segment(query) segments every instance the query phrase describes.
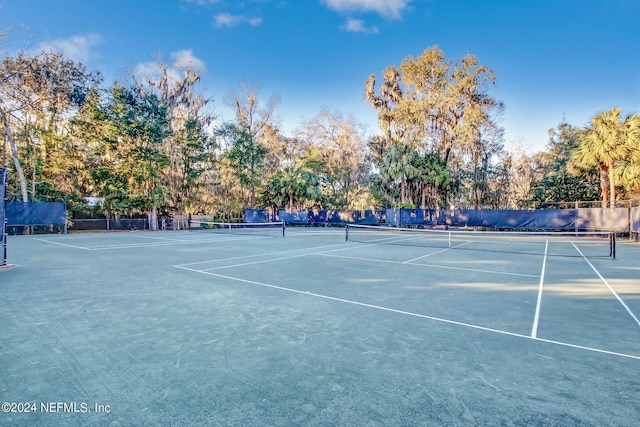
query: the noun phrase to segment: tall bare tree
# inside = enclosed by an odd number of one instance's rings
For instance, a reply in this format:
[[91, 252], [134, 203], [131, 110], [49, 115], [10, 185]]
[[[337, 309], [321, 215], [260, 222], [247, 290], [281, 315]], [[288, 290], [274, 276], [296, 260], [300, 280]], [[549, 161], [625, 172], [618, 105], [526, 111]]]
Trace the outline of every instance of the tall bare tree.
[[20, 181], [20, 190], [24, 201], [28, 201], [28, 189], [22, 161], [17, 145], [15, 129], [20, 129], [20, 138], [31, 155], [32, 186], [35, 186], [37, 172], [48, 168], [49, 178], [61, 182], [66, 179], [66, 159], [55, 156], [63, 152], [60, 146], [70, 140], [66, 138], [68, 118], [73, 114], [70, 110], [81, 106], [88, 94], [98, 86], [102, 79], [99, 73], [89, 71], [81, 64], [65, 59], [63, 55], [55, 52], [43, 52], [33, 57], [23, 52], [14, 57], [5, 57], [0, 64], [0, 116], [4, 133], [9, 143], [15, 169]]
[[353, 116], [345, 114], [339, 111], [333, 111], [323, 108], [315, 117], [304, 122], [295, 132], [296, 137], [305, 144], [307, 150], [317, 152], [323, 162], [323, 187], [325, 195], [325, 203], [332, 207], [341, 207], [354, 206], [365, 190], [364, 186], [369, 170], [366, 160], [367, 150], [364, 133], [364, 127]]
[[231, 156], [231, 163], [236, 170], [236, 174], [244, 185], [249, 186], [249, 208], [254, 209], [256, 198], [256, 189], [261, 181], [265, 178], [261, 173], [267, 153], [266, 143], [270, 140], [277, 126], [275, 122], [274, 112], [280, 100], [276, 95], [272, 95], [266, 102], [261, 102], [259, 98], [259, 86], [241, 82], [238, 89], [231, 89], [223, 101], [234, 111], [236, 124], [225, 124], [218, 133], [232, 145], [229, 152]]
[[214, 165], [216, 144], [212, 126], [215, 117], [206, 107], [212, 103], [212, 99], [206, 97], [204, 91], [199, 89], [201, 73], [189, 64], [174, 64], [174, 68], [159, 61], [157, 65], [158, 76], [134, 76], [134, 79], [143, 90], [149, 90], [155, 93], [167, 109], [170, 130], [162, 142], [161, 149], [168, 160], [168, 167], [163, 169], [162, 176], [168, 188], [167, 201], [171, 210], [189, 216], [205, 209], [201, 192], [206, 186], [207, 173], [211, 174]]
[[265, 102], [260, 101], [259, 96], [259, 86], [254, 84], [246, 83], [239, 83], [239, 89], [230, 89], [223, 101], [234, 111], [236, 120], [240, 126], [244, 128], [254, 137], [260, 138], [262, 133], [269, 127], [274, 125], [275, 121], [274, 112], [280, 101], [278, 95], [273, 95]]

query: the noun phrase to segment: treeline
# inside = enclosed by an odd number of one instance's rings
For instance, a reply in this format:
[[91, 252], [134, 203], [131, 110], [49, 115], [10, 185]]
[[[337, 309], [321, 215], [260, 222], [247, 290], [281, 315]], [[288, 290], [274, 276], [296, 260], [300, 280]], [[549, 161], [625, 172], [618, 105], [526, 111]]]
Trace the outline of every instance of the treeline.
[[598, 113], [586, 128], [578, 128], [563, 121], [555, 129], [550, 129], [547, 151], [530, 156], [520, 150], [509, 152], [503, 148], [503, 130], [499, 125], [499, 118], [505, 106], [489, 94], [490, 87], [495, 84], [496, 74], [470, 54], [459, 60], [447, 59], [439, 47], [431, 47], [415, 58], [409, 56], [397, 67], [385, 68], [381, 85], [376, 91], [376, 76], [372, 74], [365, 84], [367, 101], [376, 109], [382, 134], [368, 143], [379, 174], [373, 175], [373, 187], [386, 203], [426, 207], [451, 206], [461, 208], [517, 208], [538, 206], [544, 203], [602, 200], [604, 206], [614, 206], [617, 193], [621, 198], [637, 197], [640, 192], [640, 116], [631, 114], [623, 117], [620, 109], [615, 108]]
[[261, 100], [257, 88], [244, 85], [230, 91], [223, 100], [235, 113], [235, 120], [226, 123], [217, 120], [196, 69], [159, 64], [154, 77], [131, 74], [127, 80], [106, 85], [100, 73], [53, 52], [5, 56], [0, 64], [0, 124], [4, 138], [4, 157], [10, 168], [9, 191], [24, 201], [66, 197], [74, 217], [95, 213], [86, 203], [87, 196], [101, 199], [100, 213], [110, 216], [147, 216], [152, 220], [160, 216], [205, 214], [220, 217], [236, 216], [243, 208], [266, 207], [277, 209], [335, 208], [359, 210], [393, 206], [480, 208], [517, 208], [545, 202], [602, 199], [614, 202], [616, 198], [636, 196], [640, 190], [640, 152], [638, 115], [622, 117], [619, 109], [608, 110], [594, 117], [592, 124], [583, 130], [563, 122], [550, 132], [548, 150], [531, 156], [521, 151], [505, 151], [499, 119], [504, 106], [488, 93], [497, 76], [470, 54], [459, 60], [449, 59], [436, 46], [383, 71], [380, 87], [374, 74], [364, 84], [364, 95], [379, 117], [380, 135], [367, 136], [364, 127], [350, 115], [323, 108], [315, 118], [302, 122], [290, 136], [283, 135], [276, 120], [277, 97]]

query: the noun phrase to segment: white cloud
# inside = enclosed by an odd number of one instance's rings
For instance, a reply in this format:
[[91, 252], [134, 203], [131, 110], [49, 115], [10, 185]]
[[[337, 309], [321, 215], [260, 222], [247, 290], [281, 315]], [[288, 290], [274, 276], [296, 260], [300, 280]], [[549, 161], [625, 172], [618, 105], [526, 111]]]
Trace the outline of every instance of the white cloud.
[[74, 36], [39, 43], [34, 50], [34, 53], [38, 53], [44, 51], [51, 51], [61, 53], [67, 58], [79, 62], [86, 64], [92, 55], [91, 49], [95, 46], [100, 44], [101, 40], [101, 36], [94, 34], [86, 34], [88, 35]]
[[222, 13], [215, 16], [215, 23], [216, 27], [220, 28], [227, 27], [231, 27], [237, 25], [242, 21], [242, 17], [237, 15], [232, 15], [228, 13]]
[[[193, 70], [202, 73], [206, 73], [206, 63], [202, 60], [196, 57], [190, 49], [187, 49], [169, 53], [173, 61], [171, 66], [167, 66], [167, 73], [170, 81], [179, 81], [184, 75], [183, 70], [190, 67]], [[158, 81], [162, 74], [162, 70], [158, 61], [149, 61], [151, 62], [139, 63], [133, 69], [134, 76], [142, 77], [151, 81]]]
[[[156, 80], [160, 78], [162, 73], [157, 62], [147, 62], [143, 63], [139, 63], [133, 67], [133, 74], [137, 77], [135, 78], [142, 77], [151, 80]], [[168, 70], [173, 77], [178, 75], [174, 74], [172, 70]]]
[[348, 19], [345, 24], [339, 28], [345, 31], [360, 33], [373, 34], [380, 32], [376, 26], [368, 27], [365, 24], [363, 20], [352, 19]]
[[206, 63], [202, 60], [198, 58], [193, 54], [192, 50], [188, 49], [189, 50], [182, 50], [170, 53], [170, 55], [174, 62], [173, 63], [174, 66], [181, 69], [188, 68], [198, 71], [202, 73], [206, 72]]
[[350, 12], [354, 11], [375, 12], [387, 18], [398, 19], [401, 17], [401, 13], [408, 5], [413, 0], [321, 0], [328, 8], [341, 12]]
[[242, 15], [232, 15], [228, 13], [220, 13], [214, 17], [216, 28], [233, 27], [245, 23], [247, 23], [252, 26], [260, 25], [264, 21], [259, 17], [249, 17]]

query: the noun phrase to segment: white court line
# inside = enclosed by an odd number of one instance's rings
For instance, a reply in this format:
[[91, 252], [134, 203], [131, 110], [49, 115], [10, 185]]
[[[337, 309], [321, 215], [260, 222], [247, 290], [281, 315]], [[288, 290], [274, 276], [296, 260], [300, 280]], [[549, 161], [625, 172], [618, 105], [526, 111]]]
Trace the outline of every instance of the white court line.
[[270, 237], [261, 236], [243, 237], [231, 237], [228, 235], [221, 235], [220, 237], [201, 239], [188, 239], [180, 242], [174, 241], [170, 241], [162, 243], [137, 243], [114, 245], [98, 246], [90, 247], [90, 250], [100, 250], [121, 249], [145, 247], [176, 246], [180, 244], [185, 244], [189, 245], [196, 244], [200, 244], [218, 242], [225, 242], [232, 241], [230, 242], [252, 240], [269, 239]]
[[[274, 258], [263, 260], [251, 262], [237, 264], [231, 265], [227, 265], [200, 270], [203, 271], [209, 271], [230, 268], [257, 264], [289, 259], [297, 258], [306, 256], [321, 255], [326, 254], [330, 252], [334, 252], [344, 250], [351, 249], [354, 247], [352, 246], [324, 251], [306, 253], [302, 254], [298, 254], [284, 257]], [[307, 248], [310, 249], [318, 249], [322, 247], [316, 247], [314, 248]], [[272, 255], [271, 253], [266, 255]], [[341, 246], [345, 246], [344, 244]]]
[[329, 235], [344, 235], [344, 231], [333, 231], [335, 230], [328, 231], [330, 230], [324, 231], [320, 230], [316, 231], [312, 230], [299, 230], [292, 228], [287, 228], [286, 231], [288, 237], [290, 232], [291, 233], [297, 237], [298, 237], [310, 234]]
[[186, 239], [167, 237], [161, 236], [157, 236], [145, 235], [138, 233], [133, 233], [129, 236], [144, 239], [158, 240], [170, 242], [192, 242], [197, 239]]
[[266, 257], [289, 252], [296, 251], [318, 250], [324, 248], [329, 248], [338, 246], [339, 248], [325, 251], [312, 252], [283, 257], [273, 258], [251, 262], [234, 264], [202, 269], [197, 271], [209, 271], [272, 262], [282, 260], [314, 255], [375, 262], [398, 264], [445, 269], [461, 271], [469, 271], [483, 273], [512, 276], [537, 278], [540, 276], [527, 274], [503, 272], [490, 270], [475, 269], [428, 264], [413, 263], [407, 264], [407, 262], [354, 257], [350, 256], [332, 255], [330, 253], [344, 250], [348, 250], [360, 247], [366, 247], [371, 245], [365, 244], [356, 247], [351, 244], [344, 243], [339, 244], [315, 247], [296, 250], [277, 251], [269, 253], [211, 260], [180, 264], [174, 267], [182, 267], [213, 263], [219, 263], [225, 261], [236, 260], [260, 257]]
[[73, 245], [61, 243], [45, 239], [38, 238], [34, 238], [34, 240], [38, 240], [39, 241], [53, 244], [62, 246], [69, 247], [77, 249], [86, 250], [92, 250], [88, 248], [80, 246]]
[[448, 250], [457, 248], [474, 242], [470, 241], [448, 248], [428, 254], [412, 259], [402, 262], [405, 264], [411, 263], [418, 260], [438, 254], [444, 252], [448, 251]]
[[[334, 255], [328, 254], [331, 252], [353, 249], [353, 245], [340, 244], [342, 245], [329, 245], [325, 247], [344, 246], [340, 248], [326, 251], [313, 252], [289, 256], [236, 264], [219, 266], [200, 270], [203, 271], [209, 271], [271, 262], [301, 257], [314, 255], [366, 261], [387, 263], [409, 265], [421, 267], [426, 267], [464, 271], [468, 271], [492, 274], [512, 276], [537, 278], [540, 276], [518, 273], [512, 273], [489, 270], [475, 269], [427, 264], [407, 264], [407, 262], [384, 260], [363, 258], [347, 256]], [[257, 255], [205, 261], [181, 264], [175, 267], [221, 262], [227, 260], [239, 259], [263, 256], [269, 256], [281, 253], [291, 252], [291, 250], [286, 251], [275, 252]], [[304, 250], [316, 250], [324, 247], [320, 247], [308, 248]], [[364, 247], [369, 245], [360, 245]]]
[[444, 249], [431, 253], [418, 257], [402, 262], [405, 264], [408, 264], [421, 259], [435, 255], [450, 250], [450, 248], [445, 248], [447, 249]]
[[345, 250], [354, 247], [352, 246], [345, 247], [348, 245], [345, 242], [340, 244], [336, 244], [321, 246], [299, 249], [289, 249], [281, 251], [267, 252], [267, 253], [251, 255], [240, 256], [225, 258], [208, 260], [189, 263], [179, 264], [179, 266], [186, 266], [221, 262], [226, 261], [243, 259], [259, 257], [268, 256], [293, 252], [305, 251], [310, 250], [314, 250], [339, 246], [344, 247], [339, 250]]
[[270, 238], [268, 237], [259, 236], [241, 238], [235, 237], [227, 237], [226, 235], [223, 237], [219, 237], [211, 239], [191, 239], [179, 241], [168, 241], [160, 243], [136, 243], [112, 245], [90, 246], [86, 247], [66, 244], [44, 239], [34, 238], [36, 240], [53, 244], [75, 248], [90, 251], [95, 251], [119, 249], [142, 248], [169, 246], [176, 246], [180, 244], [186, 244], [191, 245], [225, 241], [237, 241], [263, 239]]
[[536, 338], [537, 336], [539, 321], [540, 312], [544, 281], [544, 280], [549, 242], [547, 239], [545, 246], [545, 249], [542, 267], [540, 278], [538, 295], [537, 300], [536, 308], [534, 318], [531, 335], [532, 338]]
[[618, 294], [607, 281], [593, 265], [574, 243], [575, 242], [571, 242], [575, 248], [598, 276], [620, 303], [634, 320], [640, 327], [640, 321], [626, 304]]
[[480, 326], [427, 315], [400, 310], [346, 299], [319, 294], [308, 291], [304, 291], [250, 280], [182, 267], [176, 265], [174, 267], [193, 272], [245, 283], [298, 294], [364, 307], [389, 312], [420, 318], [453, 325], [499, 334], [562, 346], [572, 348], [633, 359], [640, 360], [640, 356], [637, 356], [578, 345], [545, 339], [536, 338], [526, 335]]
[[[409, 236], [405, 235], [395, 236], [393, 235], [389, 236], [385, 235], [385, 237], [375, 238], [371, 240], [367, 240], [361, 241], [356, 240], [356, 242], [366, 243], [375, 245], [388, 244], [393, 244], [397, 242], [401, 242], [418, 239], [419, 239], [425, 236], [415, 235]], [[434, 239], [437, 240], [445, 240], [443, 239]]]
[[538, 275], [534, 275], [518, 273], [512, 273], [489, 270], [475, 269], [460, 267], [445, 266], [441, 265], [416, 263], [406, 264], [405, 262], [380, 259], [375, 259], [356, 257], [349, 256], [331, 255], [323, 253], [318, 253], [318, 255], [332, 257], [365, 261], [382, 263], [386, 263], [408, 265], [420, 267], [427, 267], [444, 269], [475, 272], [494, 274], [512, 276], [527, 277], [538, 278]]
[[304, 254], [300, 254], [284, 257], [274, 258], [263, 260], [251, 262], [237, 264], [231, 265], [226, 265], [215, 267], [204, 269], [200, 271], [205, 272], [215, 270], [224, 269], [238, 267], [242, 266], [253, 265], [263, 263], [268, 263], [276, 261], [284, 260], [314, 255], [313, 253], [306, 253]]
[[215, 259], [195, 262], [189, 263], [180, 264], [177, 266], [185, 266], [205, 264], [234, 260], [252, 258], [267, 256], [274, 254], [281, 253], [291, 252], [291, 250], [284, 251], [280, 251], [260, 254], [250, 255], [239, 256], [226, 258]]

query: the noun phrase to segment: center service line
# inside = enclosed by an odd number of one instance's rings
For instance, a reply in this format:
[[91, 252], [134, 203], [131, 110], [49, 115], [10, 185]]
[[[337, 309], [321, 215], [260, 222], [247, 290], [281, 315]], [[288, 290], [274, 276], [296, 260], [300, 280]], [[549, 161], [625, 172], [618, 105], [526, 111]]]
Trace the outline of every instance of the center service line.
[[539, 320], [541, 304], [542, 295], [543, 291], [544, 279], [547, 258], [549, 241], [547, 240], [545, 245], [545, 249], [540, 280], [539, 285], [539, 289], [534, 319], [531, 335], [532, 338], [537, 338]]

